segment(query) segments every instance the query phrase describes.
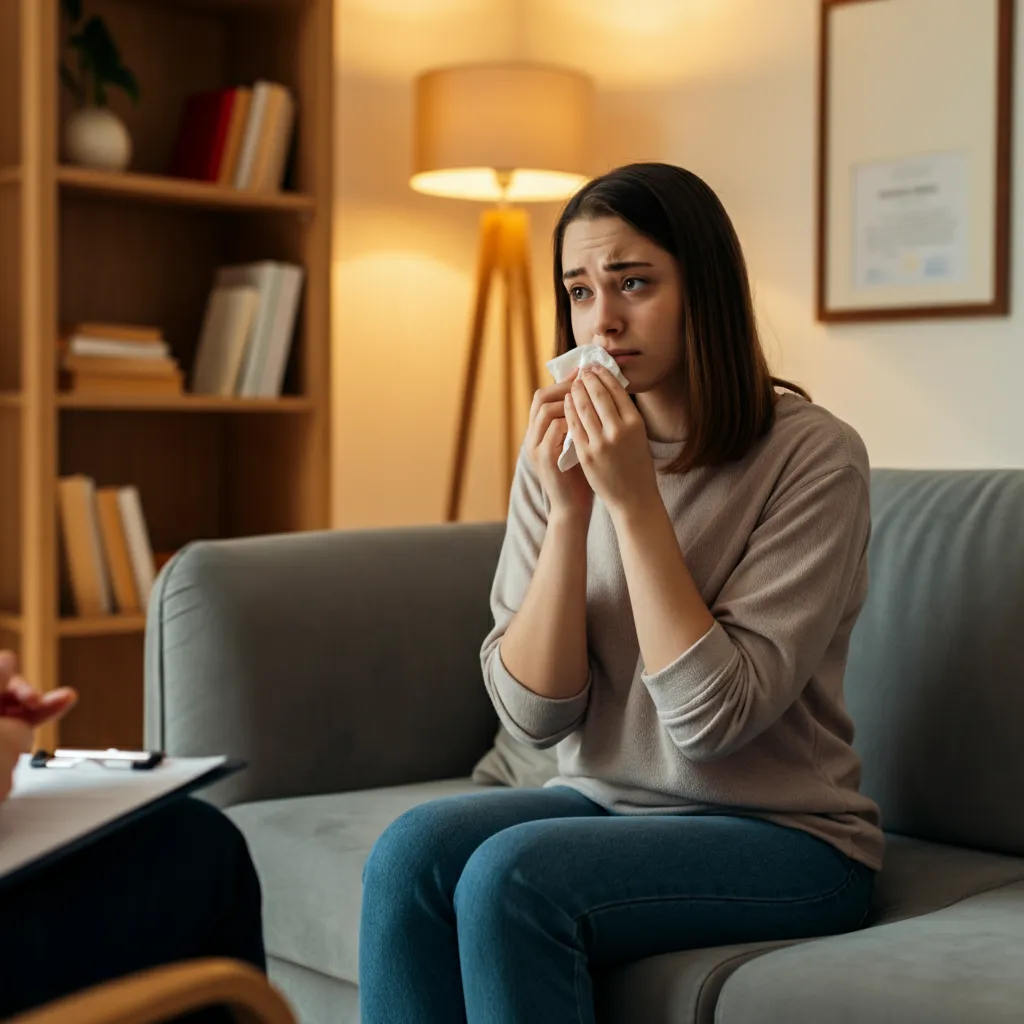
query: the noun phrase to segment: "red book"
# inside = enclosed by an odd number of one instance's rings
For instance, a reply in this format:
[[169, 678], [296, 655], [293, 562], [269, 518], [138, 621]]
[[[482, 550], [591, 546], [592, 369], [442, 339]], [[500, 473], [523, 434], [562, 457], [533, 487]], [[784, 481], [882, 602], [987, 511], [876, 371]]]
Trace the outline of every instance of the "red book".
[[179, 123], [177, 137], [171, 160], [170, 175], [212, 182], [217, 181], [236, 91], [233, 87], [191, 94], [183, 103]]

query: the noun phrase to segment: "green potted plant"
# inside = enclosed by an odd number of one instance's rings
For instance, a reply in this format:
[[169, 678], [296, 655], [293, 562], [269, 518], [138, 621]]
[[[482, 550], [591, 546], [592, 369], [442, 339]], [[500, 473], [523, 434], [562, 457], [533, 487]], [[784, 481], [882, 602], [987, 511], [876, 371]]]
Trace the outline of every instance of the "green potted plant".
[[67, 25], [66, 47], [72, 63], [62, 55], [59, 68], [62, 83], [74, 99], [76, 106], [65, 122], [63, 134], [65, 158], [75, 164], [106, 170], [124, 170], [130, 163], [132, 152], [131, 138], [125, 124], [107, 105], [109, 88], [120, 88], [136, 103], [139, 97], [138, 83], [134, 75], [122, 62], [120, 53], [103, 19], [94, 15], [83, 22], [83, 0], [61, 0], [62, 11]]

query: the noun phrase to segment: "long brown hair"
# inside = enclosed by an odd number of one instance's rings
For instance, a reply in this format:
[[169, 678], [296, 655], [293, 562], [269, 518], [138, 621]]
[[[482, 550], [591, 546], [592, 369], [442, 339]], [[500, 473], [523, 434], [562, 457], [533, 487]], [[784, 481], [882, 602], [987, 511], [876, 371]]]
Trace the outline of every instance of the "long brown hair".
[[698, 176], [679, 167], [658, 163], [640, 163], [623, 166], [589, 182], [566, 204], [554, 233], [554, 277], [556, 300], [556, 356], [576, 346], [571, 327], [570, 300], [562, 281], [562, 248], [567, 225], [580, 218], [618, 217], [674, 257], [681, 273], [683, 290], [682, 367], [688, 434], [681, 455], [665, 468], [665, 472], [684, 472], [695, 467], [719, 465], [742, 458], [774, 423], [774, 386], [780, 386], [810, 399], [804, 388], [771, 375], [758, 333], [745, 261], [733, 224], [714, 191]]

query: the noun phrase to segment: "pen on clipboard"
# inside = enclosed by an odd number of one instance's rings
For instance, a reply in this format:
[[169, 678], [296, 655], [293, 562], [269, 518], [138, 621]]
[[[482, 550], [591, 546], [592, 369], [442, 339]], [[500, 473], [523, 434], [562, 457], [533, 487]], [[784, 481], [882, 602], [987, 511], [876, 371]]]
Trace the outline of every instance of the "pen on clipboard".
[[45, 750], [38, 750], [33, 754], [30, 763], [33, 768], [70, 768], [83, 761], [97, 762], [106, 766], [112, 765], [138, 770], [150, 770], [162, 762], [165, 756], [163, 751], [126, 751], [113, 748], [98, 750], [67, 748], [57, 748], [52, 754]]

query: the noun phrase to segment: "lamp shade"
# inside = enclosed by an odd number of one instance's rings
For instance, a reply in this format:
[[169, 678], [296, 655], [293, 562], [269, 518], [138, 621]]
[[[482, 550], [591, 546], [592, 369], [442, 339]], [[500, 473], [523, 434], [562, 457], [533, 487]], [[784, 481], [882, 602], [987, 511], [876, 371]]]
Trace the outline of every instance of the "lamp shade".
[[410, 185], [418, 191], [434, 195], [486, 201], [506, 200], [516, 202], [561, 200], [572, 194], [586, 181], [593, 86], [590, 78], [572, 70], [545, 65], [518, 62], [465, 65], [427, 71], [416, 78], [415, 95], [414, 173]]

